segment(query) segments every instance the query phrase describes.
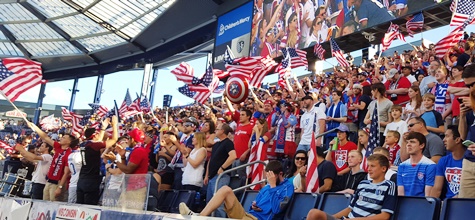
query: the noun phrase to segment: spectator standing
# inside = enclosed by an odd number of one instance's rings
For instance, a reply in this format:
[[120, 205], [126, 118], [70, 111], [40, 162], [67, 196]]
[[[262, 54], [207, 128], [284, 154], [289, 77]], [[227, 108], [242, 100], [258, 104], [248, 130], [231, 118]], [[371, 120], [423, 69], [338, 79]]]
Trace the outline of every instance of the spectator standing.
[[294, 112], [294, 108], [291, 103], [286, 103], [283, 112], [277, 120], [276, 137], [276, 153], [282, 153], [288, 157], [292, 158], [296, 152], [297, 146], [295, 142], [295, 127], [297, 123], [297, 119], [293, 113]]
[[[404, 133], [407, 132], [407, 125], [406, 121], [402, 120], [401, 121], [402, 111], [402, 107], [399, 105], [393, 105], [391, 108], [391, 116], [393, 119], [393, 121], [387, 125], [385, 129], [384, 134], [387, 139], [387, 135], [388, 131], [394, 131], [398, 132], [399, 136]], [[402, 146], [402, 142], [401, 138], [398, 137], [398, 142], [396, 143], [400, 146]], [[392, 163], [394, 162], [394, 158], [389, 161]]]
[[410, 100], [408, 94], [408, 90], [411, 86], [411, 84], [409, 80], [402, 74], [396, 69], [390, 69], [388, 73], [388, 79], [385, 84], [387, 97], [396, 105], [401, 105], [405, 104]]
[[183, 124], [184, 128], [183, 133], [179, 142], [174, 136], [170, 136], [170, 139], [177, 148], [178, 150], [172, 159], [170, 165], [174, 170], [174, 180], [172, 188], [177, 190], [182, 189], [183, 166], [184, 167], [182, 159], [182, 155], [190, 152], [194, 147], [192, 140], [194, 136], [194, 130], [199, 126], [198, 122], [195, 118], [191, 117], [185, 120]]
[[384, 143], [384, 134], [385, 127], [393, 120], [390, 116], [390, 110], [393, 105], [393, 102], [385, 97], [385, 92], [386, 90], [384, 84], [380, 83], [376, 83], [371, 86], [371, 90], [372, 94], [375, 99], [370, 104], [368, 108], [368, 112], [365, 118], [364, 124], [369, 125], [371, 122], [372, 115], [377, 104], [378, 115], [380, 128], [380, 143]]
[[461, 104], [458, 99], [464, 96], [468, 96], [469, 94], [470, 89], [466, 87], [464, 82], [462, 78], [463, 67], [458, 65], [454, 67], [453, 67], [451, 71], [452, 73], [452, 80], [447, 89], [447, 91], [450, 95], [450, 99], [452, 100], [452, 112], [453, 122], [451, 122], [455, 125], [459, 125], [460, 106]]
[[[366, 126], [364, 123], [364, 119], [367, 113], [369, 104], [370, 104], [372, 100], [369, 95], [369, 94], [362, 92], [365, 90], [363, 86], [360, 85], [362, 84], [354, 84], [353, 87], [353, 91], [356, 99], [352, 106], [347, 109], [352, 110], [356, 110], [357, 112], [357, 123], [358, 129], [360, 129]], [[369, 88], [368, 91], [370, 91]]]
[[[345, 123], [347, 120], [347, 115], [348, 111], [347, 107], [341, 100], [341, 99], [343, 95], [341, 91], [333, 91], [332, 94], [332, 102], [328, 109], [327, 110], [326, 115], [327, 115], [326, 119], [326, 123], [327, 131], [334, 129], [339, 127], [341, 123]], [[329, 143], [333, 140], [333, 138], [337, 136], [337, 132], [333, 131], [325, 135], [325, 147], [327, 148], [329, 147]]]
[[[452, 120], [451, 114], [452, 112], [452, 105], [450, 96], [447, 92], [447, 89], [449, 85], [449, 81], [447, 79], [447, 69], [444, 67], [442, 67], [436, 70], [436, 72], [435, 77], [437, 81], [436, 85], [432, 88], [430, 92], [435, 96], [435, 101], [434, 110], [440, 113], [442, 117], [442, 120], [445, 120], [445, 125], [451, 124]], [[439, 133], [443, 133], [443, 130], [442, 132]]]
[[444, 132], [444, 122], [442, 116], [438, 111], [434, 110], [435, 97], [434, 95], [430, 93], [426, 93], [423, 97], [423, 105], [425, 109], [425, 111], [420, 117], [424, 120], [428, 130], [433, 133], [438, 134], [440, 134]]
[[412, 117], [419, 117], [423, 112], [421, 109], [422, 101], [422, 97], [420, 93], [420, 89], [419, 86], [412, 85], [408, 90], [408, 93], [410, 100], [406, 105], [403, 110], [403, 118], [406, 122]]
[[185, 167], [184, 168], [183, 177], [182, 181], [183, 189], [190, 190], [199, 191], [203, 185], [204, 164], [205, 164], [207, 154], [206, 145], [206, 138], [205, 133], [201, 132], [196, 132], [193, 138], [192, 144], [194, 145], [194, 149], [188, 154], [183, 154], [183, 159]]
[[[252, 112], [249, 110], [240, 111], [240, 116], [239, 123], [234, 133], [234, 149], [236, 153], [236, 160], [233, 162], [232, 167], [240, 166], [241, 165], [247, 163], [250, 153], [249, 143], [253, 130], [253, 124], [251, 124], [250, 120], [252, 116]], [[240, 179], [241, 185], [244, 185], [247, 178], [246, 170], [244, 168], [240, 170], [236, 171]]]
[[424, 77], [419, 86], [421, 96], [422, 96], [427, 93], [431, 89], [435, 86], [435, 84], [437, 81], [435, 77], [436, 70], [441, 66], [439, 62], [439, 61], [434, 60], [430, 62], [430, 64], [428, 72], [428, 76]]
[[407, 153], [411, 157], [399, 165], [398, 170], [397, 182], [398, 188], [398, 196], [430, 196], [431, 191], [434, 184], [436, 164], [431, 160], [422, 154], [426, 145], [426, 139], [424, 135], [418, 132], [410, 132], [406, 138], [406, 142]]
[[43, 141], [37, 149], [39, 156], [26, 150], [23, 146], [17, 145], [15, 148], [23, 157], [30, 161], [38, 161], [34, 172], [32, 178], [31, 199], [42, 200], [43, 198], [43, 192], [46, 182], [46, 177], [51, 164], [53, 158], [51, 154], [53, 147], [44, 142]]
[[[435, 183], [433, 188], [431, 192], [431, 197], [442, 198], [450, 198], [457, 197], [459, 193], [460, 187], [460, 183], [462, 172], [462, 165], [464, 153], [466, 150], [462, 143], [462, 139], [460, 138], [460, 134], [457, 127], [450, 125], [445, 133], [444, 143], [447, 149], [450, 153], [440, 159], [436, 167], [436, 172]], [[442, 190], [445, 185], [446, 189], [446, 195], [441, 195]]]
[[393, 164], [396, 158], [396, 155], [399, 154], [400, 146], [398, 143], [401, 138], [400, 139], [400, 134], [398, 131], [394, 130], [389, 130], [387, 133], [386, 137], [386, 141], [383, 145], [389, 152], [389, 159], [391, 164]]
[[[207, 185], [207, 195], [206, 197], [208, 204], [214, 194], [215, 186], [219, 189], [226, 185], [229, 185], [230, 179], [230, 174], [223, 174], [217, 183], [217, 177], [226, 170], [230, 168], [237, 157], [235, 151], [233, 142], [229, 140], [228, 135], [232, 130], [230, 126], [226, 124], [222, 124], [217, 126], [216, 132], [216, 136], [220, 141], [213, 146], [211, 158], [208, 164], [204, 180], [204, 184]], [[224, 207], [220, 207], [215, 213], [216, 217], [226, 217]]]
[[176, 140], [176, 134], [170, 131], [163, 134], [163, 130], [160, 135], [161, 140], [160, 141], [160, 149], [157, 155], [157, 159], [158, 163], [157, 170], [160, 177], [158, 183], [159, 181], [159, 186], [161, 190], [167, 190], [171, 189], [174, 181], [174, 171], [169, 165], [177, 150], [177, 148], [170, 139], [170, 136], [175, 136]]
[[[304, 112], [300, 119], [301, 137], [300, 141], [298, 145], [297, 150], [302, 150], [309, 151], [312, 135], [313, 131], [316, 136], [322, 134], [325, 130], [325, 119], [326, 117], [325, 112], [322, 111], [321, 108], [315, 106], [314, 101], [312, 97], [307, 95], [302, 98], [302, 105]], [[322, 146], [322, 137], [318, 137], [316, 141], [316, 146]], [[316, 128], [314, 131], [314, 126]]]

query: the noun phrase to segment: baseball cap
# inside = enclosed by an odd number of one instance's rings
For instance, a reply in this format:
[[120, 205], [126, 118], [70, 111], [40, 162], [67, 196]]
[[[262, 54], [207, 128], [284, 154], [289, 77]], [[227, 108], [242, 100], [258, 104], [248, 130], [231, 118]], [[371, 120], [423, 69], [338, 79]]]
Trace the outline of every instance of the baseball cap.
[[363, 88], [364, 87], [360, 84], [354, 84], [353, 87], [353, 89], [358, 89], [362, 90]]
[[134, 129], [127, 134], [134, 140], [134, 141], [139, 143], [143, 143], [144, 141], [145, 136], [143, 131], [137, 128]]
[[198, 121], [193, 117], [189, 117], [189, 118], [184, 121], [184, 122], [188, 122], [193, 123], [195, 127], [198, 127], [199, 125]]
[[397, 69], [393, 68], [394, 69], [390, 69], [388, 73], [388, 79], [392, 79], [399, 71]]
[[266, 100], [264, 103], [264, 105], [268, 105], [266, 104], [270, 105], [273, 105], [273, 102], [270, 100]]
[[345, 125], [344, 124], [340, 124], [336, 129], [338, 131], [345, 132], [349, 132], [349, 128]]

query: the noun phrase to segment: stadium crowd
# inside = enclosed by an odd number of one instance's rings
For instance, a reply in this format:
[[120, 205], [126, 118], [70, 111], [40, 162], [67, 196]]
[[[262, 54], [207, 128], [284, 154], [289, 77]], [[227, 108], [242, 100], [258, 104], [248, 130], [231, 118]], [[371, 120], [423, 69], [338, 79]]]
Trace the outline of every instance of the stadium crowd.
[[[101, 184], [107, 177], [125, 174], [150, 174], [152, 183], [150, 193], [171, 189], [200, 191], [206, 200], [206, 207], [191, 211], [184, 203], [180, 205], [180, 213], [210, 215], [214, 210], [217, 217], [256, 219], [268, 219], [281, 213], [294, 192], [307, 192], [309, 158], [308, 154], [315, 136], [318, 177], [318, 193], [331, 192], [354, 194], [350, 207], [332, 216], [315, 209], [309, 212], [308, 219], [337, 219], [376, 215], [388, 220], [394, 211], [397, 196], [415, 196], [443, 198], [475, 198], [475, 115], [475, 88], [474, 38], [466, 35], [462, 41], [451, 49], [442, 60], [436, 57], [432, 45], [427, 48], [422, 46], [386, 57], [374, 57], [348, 68], [335, 67], [333, 72], [288, 81], [286, 88], [269, 87], [253, 90], [251, 97], [243, 103], [233, 104], [225, 96], [204, 105], [194, 104], [189, 106], [164, 109], [155, 108], [151, 113], [143, 113], [120, 123], [117, 115], [104, 119], [98, 126], [85, 129], [81, 135], [73, 134], [68, 126], [55, 130], [43, 131], [38, 124], [28, 123], [34, 133], [19, 135], [12, 149], [1, 152], [6, 172], [15, 172], [20, 168], [30, 165], [32, 183], [31, 198], [44, 200], [96, 205], [100, 204]], [[218, 176], [229, 169], [256, 160], [252, 155], [252, 148], [260, 144], [266, 149], [259, 158], [269, 161], [264, 171], [267, 184], [253, 186], [261, 191], [251, 207], [243, 207], [230, 188], [231, 177], [238, 175], [241, 187], [252, 178], [245, 170], [223, 174], [217, 183]], [[146, 191], [132, 190], [135, 199], [147, 199]], [[368, 129], [375, 123], [379, 129], [372, 132]], [[378, 132], [381, 139], [371, 141]], [[216, 184], [219, 190], [214, 194]]]

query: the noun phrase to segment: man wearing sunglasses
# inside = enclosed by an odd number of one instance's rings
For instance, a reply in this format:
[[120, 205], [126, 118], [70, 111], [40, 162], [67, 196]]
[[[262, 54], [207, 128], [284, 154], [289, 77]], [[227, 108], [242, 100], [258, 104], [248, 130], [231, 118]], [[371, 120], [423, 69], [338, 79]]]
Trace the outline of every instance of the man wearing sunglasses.
[[[464, 158], [462, 164], [462, 175], [461, 179], [460, 184], [459, 198], [475, 198], [475, 144], [467, 144], [467, 150], [465, 151]], [[469, 140], [475, 142], [475, 125], [474, 127], [475, 117], [473, 112], [474, 108], [474, 102], [473, 98], [463, 97], [460, 107], [459, 134], [462, 140]], [[464, 81], [466, 86], [470, 89], [471, 96], [475, 95], [475, 64], [466, 66], [462, 74], [462, 77]]]

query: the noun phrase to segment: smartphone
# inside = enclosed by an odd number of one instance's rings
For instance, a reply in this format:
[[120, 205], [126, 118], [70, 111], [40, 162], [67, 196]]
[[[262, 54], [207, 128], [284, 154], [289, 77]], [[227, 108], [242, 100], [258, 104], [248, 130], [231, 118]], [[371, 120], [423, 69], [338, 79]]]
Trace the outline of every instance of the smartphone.
[[464, 140], [462, 144], [467, 147], [473, 144], [475, 144], [475, 142], [469, 140], [465, 140], [465, 142]]
[[459, 97], [459, 98], [456, 99], [458, 100], [459, 104], [462, 104], [463, 103], [463, 99]]

